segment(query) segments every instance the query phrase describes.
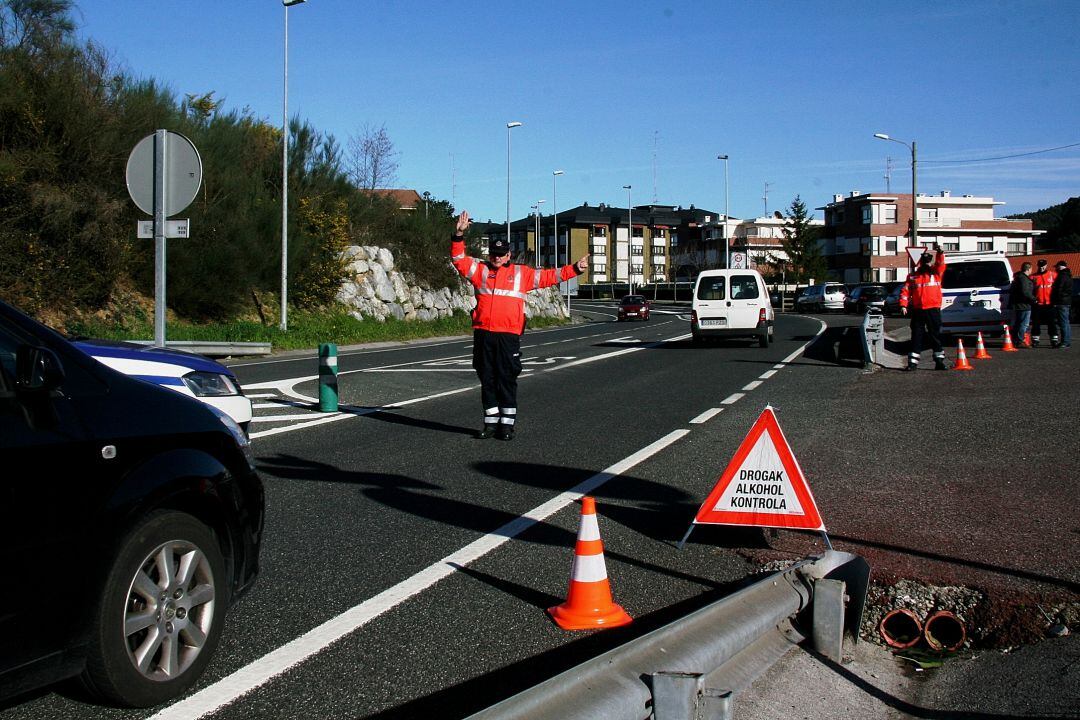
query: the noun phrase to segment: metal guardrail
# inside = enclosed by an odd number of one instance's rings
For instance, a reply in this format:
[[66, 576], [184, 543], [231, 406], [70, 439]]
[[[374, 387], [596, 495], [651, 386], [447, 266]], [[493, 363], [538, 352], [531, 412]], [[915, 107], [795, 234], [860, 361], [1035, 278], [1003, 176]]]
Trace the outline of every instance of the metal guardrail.
[[[270, 355], [272, 349], [271, 343], [247, 342], [208, 341], [166, 341], [166, 348], [189, 352], [210, 357], [220, 357]], [[153, 340], [132, 340], [133, 343], [144, 345], [153, 345]]]
[[857, 639], [869, 580], [869, 566], [860, 556], [831, 550], [821, 556], [776, 573], [690, 615], [584, 663], [472, 716], [470, 720], [538, 720], [544, 718], [564, 720], [691, 720], [732, 717], [732, 699], [797, 643], [809, 636], [818, 651], [839, 662], [844, 632]]

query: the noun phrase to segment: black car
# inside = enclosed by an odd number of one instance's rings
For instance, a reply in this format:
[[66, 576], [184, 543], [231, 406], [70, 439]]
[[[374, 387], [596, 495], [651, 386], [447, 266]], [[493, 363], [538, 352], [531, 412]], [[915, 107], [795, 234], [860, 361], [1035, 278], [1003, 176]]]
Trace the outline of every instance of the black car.
[[863, 314], [872, 307], [882, 311], [888, 292], [880, 285], [861, 285], [852, 289], [844, 301], [844, 308], [846, 312], [853, 312], [859, 314]]
[[61, 336], [0, 301], [0, 563], [4, 577], [0, 601], [0, 697], [7, 698], [67, 678], [80, 676], [84, 686], [104, 701], [133, 706], [157, 705], [191, 687], [208, 663], [221, 635], [225, 610], [256, 579], [264, 513], [264, 493], [246, 437], [232, 419], [197, 400], [116, 372], [76, 349]]

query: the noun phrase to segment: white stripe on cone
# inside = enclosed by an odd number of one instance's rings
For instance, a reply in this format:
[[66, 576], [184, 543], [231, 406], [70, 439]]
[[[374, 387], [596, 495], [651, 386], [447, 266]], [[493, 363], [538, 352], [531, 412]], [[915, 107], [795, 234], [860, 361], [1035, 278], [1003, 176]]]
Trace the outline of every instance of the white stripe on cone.
[[572, 581], [581, 582], [600, 582], [608, 579], [603, 553], [594, 555], [575, 555], [572, 570]]
[[580, 521], [579, 532], [576, 538], [580, 541], [590, 541], [601, 540], [600, 535], [597, 518], [596, 514], [583, 514]]

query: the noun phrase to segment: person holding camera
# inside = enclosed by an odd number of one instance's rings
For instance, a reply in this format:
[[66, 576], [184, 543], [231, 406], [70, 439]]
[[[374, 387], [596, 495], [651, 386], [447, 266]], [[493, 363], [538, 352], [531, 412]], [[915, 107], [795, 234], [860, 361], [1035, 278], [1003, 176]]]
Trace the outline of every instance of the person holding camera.
[[911, 315], [911, 350], [906, 371], [914, 371], [918, 369], [924, 336], [931, 346], [936, 370], [947, 370], [947, 365], [941, 340], [942, 279], [946, 268], [945, 255], [939, 244], [934, 243], [934, 255], [927, 251], [922, 254], [916, 268], [909, 274], [900, 294], [899, 303], [902, 315]]

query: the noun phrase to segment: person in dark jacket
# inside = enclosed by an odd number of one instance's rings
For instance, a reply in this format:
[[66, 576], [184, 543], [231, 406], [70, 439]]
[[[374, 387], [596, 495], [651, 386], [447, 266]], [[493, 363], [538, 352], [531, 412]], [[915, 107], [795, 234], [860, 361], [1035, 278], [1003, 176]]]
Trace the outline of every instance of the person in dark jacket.
[[1071, 347], [1071, 320], [1070, 316], [1072, 300], [1073, 281], [1070, 270], [1065, 260], [1060, 260], [1056, 266], [1056, 277], [1051, 288], [1050, 301], [1053, 308], [1056, 327], [1051, 330], [1052, 336], [1052, 347], [1067, 349]]
[[1031, 318], [1032, 307], [1035, 301], [1033, 283], [1030, 277], [1033, 265], [1029, 262], [1023, 262], [1020, 270], [1014, 276], [1009, 292], [1010, 307], [1013, 312], [1011, 331], [1016, 340], [1018, 346], [1022, 348], [1032, 348], [1031, 344], [1026, 340]]

